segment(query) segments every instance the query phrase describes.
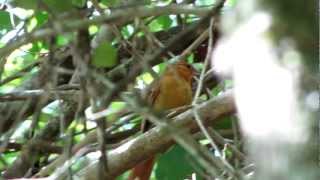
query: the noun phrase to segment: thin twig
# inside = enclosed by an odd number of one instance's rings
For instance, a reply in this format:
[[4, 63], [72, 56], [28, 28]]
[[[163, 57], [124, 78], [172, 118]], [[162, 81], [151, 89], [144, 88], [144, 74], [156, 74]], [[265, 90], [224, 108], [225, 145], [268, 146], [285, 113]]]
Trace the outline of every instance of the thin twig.
[[231, 166], [229, 162], [227, 162], [223, 157], [222, 159], [222, 154], [219, 149], [218, 147], [210, 135], [202, 122], [202, 121], [198, 112], [198, 106], [197, 102], [201, 92], [204, 80], [206, 69], [206, 68], [208, 65], [211, 56], [213, 40], [213, 33], [212, 33], [214, 26], [214, 19], [212, 19], [210, 24], [209, 31], [209, 41], [207, 54], [204, 63], [203, 68], [201, 72], [200, 78], [198, 84], [198, 85], [192, 104], [194, 107], [194, 109], [193, 110], [195, 119], [199, 127], [205, 136], [209, 141], [213, 148], [219, 153], [218, 155], [226, 167], [226, 169], [231, 176], [235, 177], [235, 171], [233, 167]]
[[0, 94], [0, 102], [9, 101], [27, 100], [31, 98], [42, 97], [40, 96], [47, 95], [51, 99], [57, 99], [57, 94], [60, 100], [61, 99], [68, 99], [73, 96], [77, 96], [78, 92], [77, 90], [52, 90], [48, 91], [41, 89], [37, 89], [39, 90], [29, 90], [13, 92], [4, 94]]
[[49, 28], [43, 28], [22, 36], [18, 38], [13, 42], [8, 44], [4, 47], [0, 49], [0, 57], [4, 57], [9, 53], [14, 50], [26, 43], [33, 42], [39, 40], [56, 35], [59, 33], [64, 33], [73, 32], [79, 29], [92, 25], [96, 25], [104, 23], [119, 23], [124, 24], [132, 20], [137, 17], [144, 17], [164, 15], [175, 14], [193, 14], [201, 16], [205, 15], [212, 10], [207, 7], [205, 8], [193, 7], [181, 5], [168, 5], [170, 6], [149, 7], [141, 6], [119, 10], [118, 10], [110, 15], [109, 14], [103, 15], [90, 19], [84, 19], [67, 21], [62, 24], [58, 27], [54, 26]]
[[200, 45], [201, 45], [202, 42], [207, 39], [209, 35], [209, 31], [207, 30], [205, 30], [196, 40], [181, 53], [180, 56], [181, 59], [185, 59], [194, 49]]

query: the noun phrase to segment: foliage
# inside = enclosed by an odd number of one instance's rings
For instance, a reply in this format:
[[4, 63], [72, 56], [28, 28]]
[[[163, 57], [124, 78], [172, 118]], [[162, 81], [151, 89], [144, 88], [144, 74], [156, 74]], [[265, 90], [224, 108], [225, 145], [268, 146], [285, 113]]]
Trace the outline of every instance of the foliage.
[[[43, 168], [48, 167], [65, 153], [71, 159], [69, 172], [77, 173], [86, 170], [91, 161], [98, 159], [101, 144], [105, 143], [107, 150], [114, 149], [138, 134], [137, 129], [145, 115], [135, 110], [148, 108], [143, 106], [131, 107], [129, 101], [140, 102], [138, 94], [162, 73], [168, 64], [184, 52], [206, 29], [215, 30], [207, 24], [192, 31], [176, 44], [172, 45], [171, 42], [205, 17], [203, 13], [220, 1], [202, 0], [185, 1], [165, 0], [154, 1], [148, 0], [131, 1], [111, 0], [14, 0], [11, 1], [0, 1], [0, 143], [0, 170], [5, 178], [29, 178], [40, 172], [46, 177], [58, 172], [55, 168], [64, 167], [64, 172], [68, 172], [67, 163], [62, 164], [46, 172]], [[175, 180], [187, 178], [194, 174], [200, 179], [209, 177], [210, 173], [206, 172], [192, 153], [182, 146], [176, 145], [165, 153], [158, 155], [152, 178], [160, 180]], [[240, 149], [237, 137], [242, 135], [234, 131], [236, 118], [232, 112], [207, 126], [212, 127], [223, 136], [226, 141], [218, 144], [218, 149], [214, 150], [207, 137], [194, 137], [196, 143], [213, 157], [226, 160], [233, 166], [244, 167], [246, 162], [239, 162], [233, 151], [224, 147], [228, 144]], [[213, 73], [207, 73], [204, 82], [196, 81], [195, 86], [199, 83], [205, 84], [197, 103], [208, 101], [217, 97], [226, 90], [233, 87], [233, 80], [213, 78]], [[300, 41], [313, 39], [301, 32], [309, 32], [308, 25], [300, 15], [288, 16], [284, 10], [274, 8], [278, 15], [285, 19], [298, 20], [301, 25], [291, 29], [284, 25], [275, 36], [284, 37], [290, 29], [290, 36], [298, 35]], [[205, 68], [204, 63], [207, 52], [209, 38], [218, 42], [218, 37], [208, 36], [184, 57], [200, 72]], [[239, 2], [235, 0], [227, 0], [227, 7], [218, 11], [231, 11]], [[298, 46], [306, 56], [312, 52], [308, 43]], [[99, 130], [105, 128], [105, 138], [99, 135]], [[126, 172], [117, 179], [126, 179], [129, 173]], [[306, 62], [313, 69], [314, 62]], [[142, 11], [131, 12], [135, 7]], [[215, 152], [222, 151], [227, 157]], [[154, 11], [141, 15], [153, 8]], [[84, 62], [87, 57], [91, 62]], [[175, 13], [179, 10], [185, 13]], [[100, 118], [99, 112], [104, 113]], [[69, 162], [64, 158], [62, 162]], [[164, 8], [175, 7], [169, 10]], [[196, 8], [202, 8], [203, 12]], [[124, 98], [129, 97], [130, 101]], [[283, 7], [287, 7], [284, 2]]]

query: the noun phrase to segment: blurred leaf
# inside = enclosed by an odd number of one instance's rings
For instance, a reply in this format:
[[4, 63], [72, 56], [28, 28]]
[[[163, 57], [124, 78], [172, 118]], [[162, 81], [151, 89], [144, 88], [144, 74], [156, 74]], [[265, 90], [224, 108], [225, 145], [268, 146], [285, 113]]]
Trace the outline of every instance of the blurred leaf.
[[55, 13], [68, 11], [72, 9], [73, 7], [72, 1], [68, 0], [43, 0], [44, 4], [45, 2], [47, 6], [48, 4], [49, 9]]
[[172, 2], [172, 0], [161, 0], [161, 2], [168, 3], [168, 4]]
[[221, 84], [218, 84], [218, 85], [214, 87], [211, 91], [212, 95], [216, 96], [225, 89], [223, 87]]
[[183, 148], [178, 145], [175, 145], [172, 149], [160, 157], [157, 162], [156, 172], [156, 178], [160, 180], [181, 180], [192, 174], [194, 171], [186, 157], [188, 156], [188, 154]]
[[50, 103], [42, 109], [42, 112], [50, 115], [56, 117], [58, 117], [60, 112], [59, 112], [61, 109], [60, 110], [61, 106], [60, 101], [58, 100], [56, 100]]
[[57, 36], [56, 42], [58, 46], [63, 46], [68, 44], [72, 39], [72, 35], [70, 34], [63, 34], [65, 35], [61, 35]]
[[165, 70], [167, 66], [167, 63], [161, 63], [156, 66], [156, 67], [160, 69], [157, 70], [155, 69], [156, 72], [163, 73]]
[[235, 117], [231, 116], [224, 116], [226, 117], [222, 117], [221, 120], [217, 121], [214, 124], [213, 122], [213, 127], [216, 129], [231, 129], [232, 127], [232, 121], [235, 120]]
[[113, 0], [101, 0], [100, 2], [104, 5], [108, 6], [109, 7], [115, 6], [128, 5], [132, 5], [139, 4], [139, 5], [143, 4], [145, 5], [150, 4], [151, 1], [149, 0], [139, 0], [129, 1]]
[[[74, 143], [77, 143], [84, 139], [86, 135], [85, 134], [79, 134], [79, 135], [74, 136]], [[81, 130], [83, 130], [83, 128]], [[78, 128], [78, 127], [77, 127]], [[80, 129], [80, 128], [79, 129]]]
[[25, 53], [27, 54], [20, 56], [23, 58], [22, 63], [24, 65], [30, 64], [35, 61], [35, 57], [30, 53]]
[[41, 48], [42, 50], [43, 43], [41, 42], [34, 42], [32, 45], [32, 46], [29, 50], [30, 53], [35, 53], [33, 54], [40, 52]]
[[162, 16], [158, 17], [157, 22], [158, 20], [158, 23], [163, 27], [161, 28], [166, 29], [170, 27], [173, 21], [171, 19], [167, 14], [166, 16]]
[[227, 3], [231, 6], [235, 6], [238, 1], [239, 0], [228, 0]]
[[110, 6], [115, 6], [117, 2], [117, 0], [101, 0], [101, 3], [107, 6], [112, 7]]
[[223, 157], [226, 159], [231, 159], [233, 155], [233, 153], [230, 147], [228, 146], [224, 146], [222, 153], [223, 153]]
[[87, 0], [72, 0], [72, 4], [76, 6], [77, 7], [84, 7], [86, 3]]
[[9, 164], [13, 163], [13, 162], [17, 157], [18, 153], [16, 152], [12, 152], [8, 153], [5, 153], [3, 157], [4, 157], [8, 164], [9, 162]]
[[48, 14], [46, 12], [40, 11], [36, 11], [38, 12], [35, 12], [34, 16], [37, 21], [37, 27], [40, 27], [44, 24], [48, 22]]
[[211, 90], [212, 94], [215, 96], [220, 95], [218, 94], [226, 90], [227, 89], [231, 89], [234, 85], [233, 86], [233, 81], [231, 80], [224, 80], [223, 83], [220, 83]]
[[14, 6], [19, 7], [25, 9], [36, 9], [37, 7], [37, 0], [14, 0], [10, 2], [12, 3], [11, 4]]
[[197, 5], [204, 6], [208, 6], [213, 4], [216, 3], [216, 0], [212, 1], [213, 0], [197, 0], [196, 3]]
[[101, 44], [97, 49], [96, 48], [93, 54], [93, 59], [92, 64], [97, 67], [100, 68], [111, 67], [115, 65], [117, 60], [117, 52], [115, 48], [109, 43], [107, 43], [109, 42]]
[[12, 27], [10, 19], [10, 14], [8, 12], [4, 11], [0, 11], [0, 28], [3, 29], [12, 29]]
[[225, 88], [227, 89], [232, 88], [234, 83], [233, 84], [233, 80], [225, 80], [224, 83]]
[[96, 25], [93, 25], [89, 26], [89, 34], [92, 35], [97, 33], [99, 29], [98, 28]]
[[112, 102], [110, 106], [111, 106], [112, 110], [112, 111], [116, 111], [121, 109], [125, 107], [126, 105], [126, 103], [119, 101], [115, 102]]
[[160, 30], [166, 29], [170, 27], [171, 27], [173, 21], [171, 19], [168, 15], [164, 16], [160, 16], [154, 20], [149, 24], [150, 30], [153, 32], [158, 31], [162, 31]]
[[[58, 13], [68, 11], [72, 9], [73, 7], [72, 1], [68, 0], [42, 0], [42, 1], [49, 9], [51, 11], [54, 13]], [[40, 1], [36, 0], [13, 0], [12, 3], [13, 6], [16, 6], [25, 9], [34, 9], [34, 10], [40, 7], [44, 7], [37, 3]]]
[[91, 164], [89, 163], [93, 160], [89, 158], [91, 157], [88, 157], [84, 156], [79, 158], [78, 157], [77, 161], [72, 164], [71, 168], [73, 173], [80, 171], [80, 170], [89, 164]]
[[195, 55], [193, 53], [189, 55], [188, 55], [187, 59], [188, 63], [193, 64], [195, 59]]
[[27, 32], [31, 32], [37, 25], [37, 19], [33, 17], [34, 18], [30, 18], [32, 19], [28, 22], [27, 28]]
[[133, 25], [126, 25], [128, 26], [124, 26], [121, 30], [121, 34], [126, 38], [128, 38], [133, 34], [134, 30], [135, 29], [131, 26]]
[[141, 79], [147, 84], [150, 84], [154, 79], [150, 73], [145, 73], [141, 75]]
[[50, 114], [41, 112], [39, 118], [39, 122], [45, 122], [43, 123], [50, 121], [48, 120], [52, 118], [55, 117]]

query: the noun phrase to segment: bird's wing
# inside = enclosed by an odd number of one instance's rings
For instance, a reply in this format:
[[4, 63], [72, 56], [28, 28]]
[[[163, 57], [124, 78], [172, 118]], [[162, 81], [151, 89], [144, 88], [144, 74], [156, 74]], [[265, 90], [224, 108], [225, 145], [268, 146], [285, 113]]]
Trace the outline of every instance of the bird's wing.
[[[154, 80], [147, 88], [143, 98], [147, 101], [148, 105], [150, 105], [152, 108], [154, 105], [156, 100], [160, 93], [160, 82], [162, 82], [158, 79], [159, 80]], [[143, 119], [141, 126], [141, 130], [142, 132], [146, 132], [151, 126], [151, 122], [146, 119]]]

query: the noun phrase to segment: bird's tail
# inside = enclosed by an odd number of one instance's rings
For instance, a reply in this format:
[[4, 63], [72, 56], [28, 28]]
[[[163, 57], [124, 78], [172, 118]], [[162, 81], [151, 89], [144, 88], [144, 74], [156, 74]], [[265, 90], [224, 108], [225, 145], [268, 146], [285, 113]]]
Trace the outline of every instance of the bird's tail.
[[155, 160], [155, 156], [152, 156], [152, 157], [140, 163], [131, 170], [128, 180], [149, 180], [153, 167]]

